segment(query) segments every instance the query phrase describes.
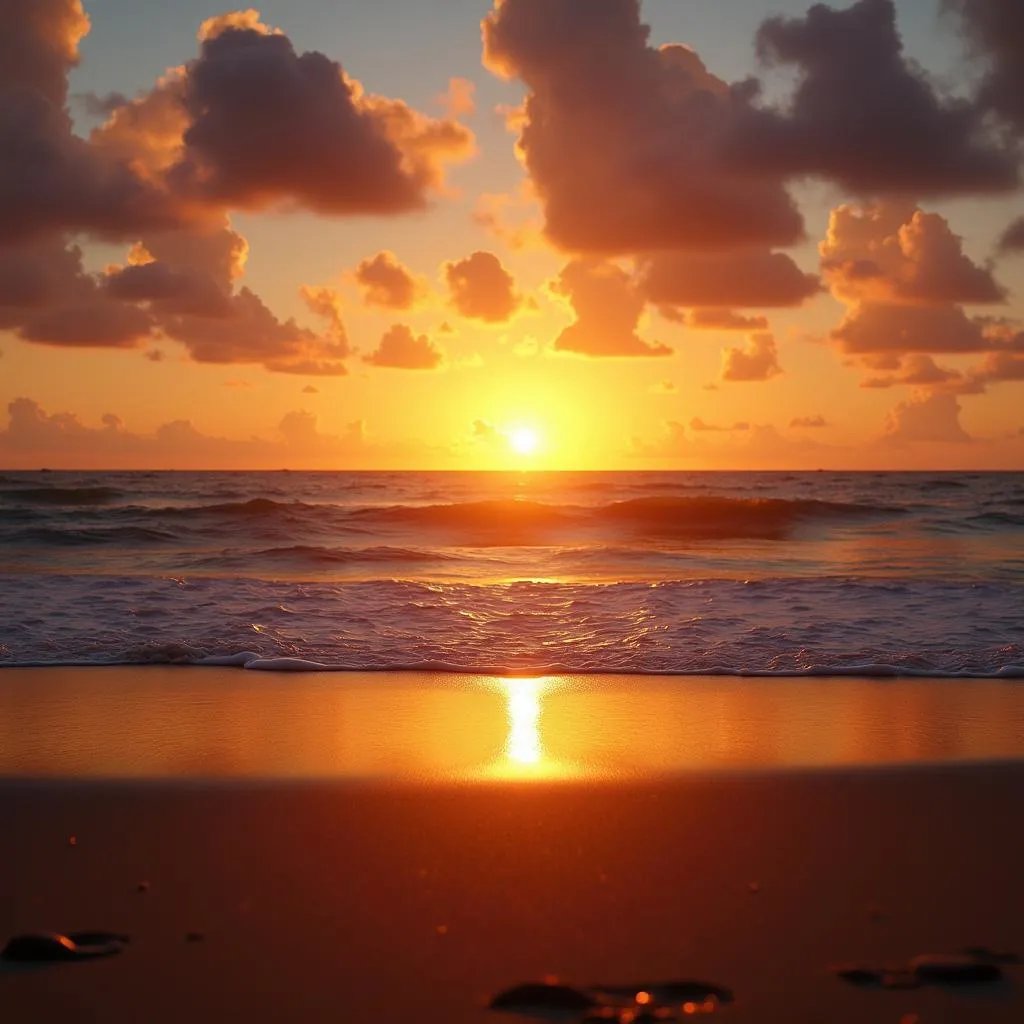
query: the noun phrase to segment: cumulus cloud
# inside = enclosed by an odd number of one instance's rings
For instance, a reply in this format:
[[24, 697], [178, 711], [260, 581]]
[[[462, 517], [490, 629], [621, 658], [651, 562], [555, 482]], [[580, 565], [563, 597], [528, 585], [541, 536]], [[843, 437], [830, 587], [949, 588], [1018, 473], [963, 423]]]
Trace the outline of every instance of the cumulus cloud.
[[779, 364], [775, 340], [771, 334], [757, 333], [749, 336], [747, 345], [743, 349], [732, 347], [723, 350], [721, 376], [724, 381], [741, 382], [765, 382], [781, 374], [783, 370]]
[[449, 291], [452, 305], [464, 318], [479, 320], [490, 324], [507, 323], [523, 304], [523, 298], [517, 291], [514, 277], [503, 265], [498, 257], [492, 253], [479, 251], [462, 260], [446, 262], [443, 267], [443, 275]]
[[425, 297], [427, 293], [425, 282], [418, 278], [391, 252], [385, 250], [360, 262], [353, 275], [363, 294], [365, 305], [396, 311], [408, 311], [417, 306]]
[[995, 279], [991, 268], [977, 265], [963, 252], [963, 238], [953, 233], [946, 219], [937, 214], [924, 212], [911, 204], [881, 202], [863, 207], [844, 205], [832, 211], [825, 241], [820, 246], [823, 273], [835, 296], [841, 301], [932, 305], [1004, 303], [1007, 292]]
[[803, 222], [780, 176], [759, 166], [738, 166], [726, 153], [729, 130], [747, 104], [744, 94], [710, 73], [696, 53], [684, 46], [653, 47], [636, 0], [502, 0], [483, 22], [486, 67], [501, 77], [520, 79], [528, 91], [518, 123], [519, 149], [544, 212], [546, 237], [558, 247], [578, 254], [613, 255], [666, 250], [788, 245], [802, 237]]
[[657, 256], [641, 261], [638, 268], [641, 292], [650, 303], [662, 306], [732, 308], [796, 307], [822, 290], [817, 275], [803, 273], [789, 255], [762, 250], [742, 250], [733, 253], [713, 254], [683, 253]]
[[167, 226], [178, 223], [181, 213], [169, 204], [165, 191], [140, 179], [126, 162], [108, 157], [74, 134], [67, 106], [67, 74], [78, 62], [78, 46], [90, 26], [79, 0], [11, 0], [0, 7], [0, 244], [11, 244], [68, 231], [90, 232], [105, 238], [127, 238], [141, 227]]
[[884, 429], [884, 440], [895, 443], [921, 442], [928, 443], [968, 442], [972, 440], [960, 423], [961, 405], [954, 394], [923, 391], [914, 395], [910, 400], [899, 403], [887, 416]]
[[646, 302], [638, 292], [631, 276], [615, 264], [576, 260], [567, 264], [556, 279], [547, 286], [553, 295], [565, 299], [575, 313], [575, 322], [563, 331], [554, 343], [555, 350], [594, 357], [655, 357], [672, 355], [672, 350], [659, 342], [648, 342], [640, 338], [638, 329]]
[[[758, 54], [766, 64], [794, 69], [798, 77], [794, 93], [782, 107], [749, 108], [733, 138], [737, 159], [775, 170], [778, 174], [816, 176], [833, 181], [854, 194], [873, 196], [898, 193], [914, 197], [968, 195], [1014, 189], [1019, 183], [1018, 156], [989, 130], [975, 103], [946, 97], [905, 54], [893, 0], [860, 0], [842, 11], [818, 2], [802, 17], [772, 17], [762, 24], [757, 36]], [[1012, 7], [1003, 0], [990, 0], [993, 6]]]
[[383, 336], [377, 349], [370, 355], [365, 358], [367, 362], [379, 367], [393, 369], [426, 371], [439, 369], [444, 363], [444, 353], [425, 335], [416, 336], [408, 326], [399, 324], [394, 326]]
[[38, 239], [16, 248], [0, 247], [0, 329], [10, 330], [25, 341], [68, 347], [136, 348], [154, 334], [156, 323], [150, 312], [118, 301], [107, 294], [99, 276], [84, 272], [80, 247], [65, 245], [61, 239]]
[[912, 353], [898, 359], [891, 373], [864, 378], [860, 387], [872, 389], [885, 389], [897, 386], [909, 386], [926, 387], [933, 392], [946, 391], [957, 394], [976, 393], [984, 387], [976, 375], [968, 376], [955, 369], [940, 365], [929, 355]]
[[227, 206], [257, 210], [287, 202], [327, 215], [395, 214], [424, 208], [429, 193], [443, 185], [445, 164], [466, 158], [473, 151], [473, 133], [453, 119], [431, 119], [399, 101], [370, 95], [335, 62], [317, 51], [298, 53], [287, 36], [269, 31], [258, 21], [247, 17], [215, 20], [203, 26], [199, 57], [186, 66], [183, 100], [189, 121], [178, 160], [168, 171], [168, 179], [181, 194]]
[[825, 418], [820, 415], [796, 417], [791, 420], [790, 425], [790, 429], [821, 429], [826, 428], [828, 424]]
[[823, 276], [836, 299], [847, 305], [846, 315], [830, 335], [845, 354], [855, 356], [872, 370], [893, 371], [867, 377], [862, 386], [878, 388], [906, 384], [939, 387], [948, 392], [969, 393], [980, 388], [976, 379], [937, 365], [931, 356], [994, 352], [1008, 348], [1013, 332], [1004, 322], [968, 314], [964, 305], [1004, 303], [1007, 294], [990, 267], [976, 264], [964, 253], [962, 242], [943, 217], [920, 210], [912, 204], [887, 201], [861, 207], [841, 206], [832, 212], [826, 239], [820, 244]]
[[945, 5], [959, 14], [969, 37], [974, 44], [976, 56], [984, 63], [986, 73], [979, 92], [978, 101], [982, 109], [991, 111], [1012, 124], [1019, 130], [1024, 130], [1024, 11], [1018, 3], [1006, 0], [945, 0]]

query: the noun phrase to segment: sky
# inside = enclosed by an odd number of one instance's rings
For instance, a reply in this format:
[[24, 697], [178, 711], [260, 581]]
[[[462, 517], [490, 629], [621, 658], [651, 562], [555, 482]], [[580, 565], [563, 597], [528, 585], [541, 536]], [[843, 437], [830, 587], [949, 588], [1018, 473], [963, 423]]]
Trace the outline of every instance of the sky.
[[451, 0], [443, 4], [293, 0], [238, 10], [207, 0], [154, 4], [123, 0], [5, 0], [0, 8], [0, 468], [631, 469], [976, 469], [1024, 467], [1024, 7], [1001, 0], [869, 0], [810, 7], [802, 0]]

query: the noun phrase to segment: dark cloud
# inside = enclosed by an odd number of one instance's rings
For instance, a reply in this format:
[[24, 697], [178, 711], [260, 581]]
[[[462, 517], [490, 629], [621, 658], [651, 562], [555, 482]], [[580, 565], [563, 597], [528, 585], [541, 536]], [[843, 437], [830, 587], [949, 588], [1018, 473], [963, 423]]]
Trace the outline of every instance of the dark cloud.
[[789, 255], [762, 250], [750, 250], [719, 254], [680, 254], [662, 255], [642, 261], [639, 268], [639, 287], [646, 300], [655, 305], [684, 307], [749, 308], [796, 307], [823, 289], [817, 275], [803, 273]]
[[1016, 0], [945, 0], [945, 6], [961, 15], [967, 33], [974, 45], [976, 54], [986, 64], [986, 75], [981, 85], [978, 100], [983, 109], [991, 110], [1020, 129], [1024, 131], [1024, 7]]
[[479, 251], [464, 259], [445, 263], [443, 269], [444, 277], [449, 290], [452, 304], [461, 316], [493, 324], [508, 322], [524, 303], [522, 297], [517, 291], [514, 277], [505, 268], [498, 257], [492, 253]]
[[825, 418], [820, 415], [797, 417], [793, 418], [790, 422], [790, 429], [821, 429], [826, 428], [828, 424]]
[[697, 330], [722, 331], [742, 331], [747, 332], [766, 331], [769, 326], [768, 318], [761, 316], [745, 316], [729, 309], [714, 308], [704, 309], [693, 309], [683, 317], [674, 312], [674, 307], [663, 307], [659, 311], [670, 319], [676, 319], [692, 329]]
[[[894, 0], [860, 0], [842, 11], [817, 3], [803, 18], [772, 17], [761, 26], [757, 38], [758, 53], [766, 63], [795, 69], [798, 79], [795, 91], [785, 107], [749, 109], [734, 136], [735, 158], [788, 175], [823, 177], [858, 195], [905, 194], [913, 197], [967, 195], [1014, 189], [1019, 183], [1018, 154], [990, 133], [973, 102], [943, 97], [923, 71], [906, 56], [898, 29]], [[991, 0], [1010, 8], [1008, 0]]]
[[753, 162], [741, 167], [726, 159], [727, 134], [747, 104], [743, 94], [708, 72], [698, 55], [682, 45], [654, 49], [635, 0], [503, 0], [484, 21], [485, 64], [498, 75], [523, 81], [528, 91], [520, 123], [519, 147], [545, 214], [545, 233], [554, 244], [570, 252], [605, 255], [671, 250], [787, 245], [802, 237], [803, 222], [779, 175]]
[[558, 278], [548, 285], [552, 294], [566, 299], [575, 313], [576, 321], [563, 331], [554, 344], [555, 350], [594, 357], [662, 357], [671, 355], [673, 350], [658, 342], [650, 343], [640, 338], [638, 329], [646, 302], [638, 292], [631, 275], [613, 264], [573, 260], [563, 268]]
[[332, 60], [317, 51], [297, 53], [289, 38], [249, 18], [220, 18], [204, 25], [199, 57], [187, 66], [183, 99], [189, 122], [183, 137], [184, 150], [167, 177], [178, 193], [225, 206], [255, 209], [288, 203], [331, 215], [391, 215], [425, 208], [429, 193], [441, 185], [445, 163], [467, 157], [473, 149], [473, 134], [453, 119], [436, 120], [416, 112], [402, 102], [368, 95]]
[[377, 350], [365, 358], [367, 362], [379, 367], [392, 369], [426, 371], [439, 369], [444, 363], [444, 353], [425, 335], [416, 336], [408, 326], [399, 324], [391, 328], [382, 338]]
[[999, 248], [1002, 252], [1024, 252], [1024, 216], [1010, 224], [1001, 236], [998, 244]]

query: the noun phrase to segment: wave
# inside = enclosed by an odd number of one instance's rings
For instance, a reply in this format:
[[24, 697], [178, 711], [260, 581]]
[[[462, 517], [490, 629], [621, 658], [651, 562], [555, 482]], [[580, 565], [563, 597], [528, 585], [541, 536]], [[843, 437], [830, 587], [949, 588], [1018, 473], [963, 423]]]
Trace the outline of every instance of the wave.
[[110, 504], [123, 498], [123, 493], [115, 488], [103, 486], [64, 488], [52, 487], [16, 488], [0, 491], [0, 500], [14, 503], [53, 506], [90, 506]]
[[293, 565], [314, 566], [348, 565], [365, 563], [374, 564], [410, 564], [453, 560], [453, 556], [434, 550], [382, 546], [378, 547], [358, 548], [327, 547], [311, 545], [295, 545], [255, 550], [226, 551], [194, 563], [194, 567], [209, 568], [220, 566], [233, 566], [243, 562], [250, 562], [256, 566], [269, 563], [285, 562]]
[[540, 541], [544, 534], [566, 528], [606, 530], [625, 527], [650, 536], [686, 539], [771, 539], [788, 537], [798, 525], [895, 517], [905, 510], [890, 506], [794, 499], [663, 496], [639, 498], [593, 507], [562, 505], [558, 506], [526, 501], [486, 501], [412, 507], [366, 508], [349, 514], [362, 523], [371, 521], [387, 525], [399, 524], [424, 529], [470, 531], [476, 541], [510, 546]]
[[13, 548], [19, 546], [81, 547], [102, 545], [167, 543], [178, 539], [175, 534], [169, 531], [133, 526], [70, 529], [55, 527], [38, 526], [12, 532], [4, 538], [4, 547]]

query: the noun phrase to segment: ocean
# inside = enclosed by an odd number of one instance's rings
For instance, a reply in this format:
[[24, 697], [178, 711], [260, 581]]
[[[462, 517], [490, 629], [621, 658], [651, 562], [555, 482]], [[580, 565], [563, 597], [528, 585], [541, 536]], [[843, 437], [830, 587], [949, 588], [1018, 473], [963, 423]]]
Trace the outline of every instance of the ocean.
[[517, 675], [635, 673], [662, 675], [1024, 677], [1024, 473], [303, 473], [56, 472], [0, 473], [0, 666], [151, 664], [235, 665], [249, 669], [454, 671]]

